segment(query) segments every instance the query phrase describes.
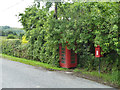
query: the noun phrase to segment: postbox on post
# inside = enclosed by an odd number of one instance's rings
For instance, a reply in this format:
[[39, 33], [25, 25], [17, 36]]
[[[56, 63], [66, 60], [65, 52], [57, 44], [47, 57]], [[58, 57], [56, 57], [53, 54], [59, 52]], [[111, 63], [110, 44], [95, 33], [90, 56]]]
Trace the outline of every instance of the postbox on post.
[[100, 67], [101, 59], [100, 61], [101, 53], [101, 48], [98, 44], [96, 48], [95, 46], [95, 57], [99, 58], [99, 74], [100, 72]]
[[95, 46], [95, 57], [101, 57], [101, 48], [98, 44], [96, 48]]
[[63, 47], [62, 48], [62, 44], [59, 44], [59, 48], [60, 62], [60, 66], [66, 68], [72, 68], [77, 66], [77, 54], [75, 53], [73, 52], [75, 51], [67, 49], [67, 46]]

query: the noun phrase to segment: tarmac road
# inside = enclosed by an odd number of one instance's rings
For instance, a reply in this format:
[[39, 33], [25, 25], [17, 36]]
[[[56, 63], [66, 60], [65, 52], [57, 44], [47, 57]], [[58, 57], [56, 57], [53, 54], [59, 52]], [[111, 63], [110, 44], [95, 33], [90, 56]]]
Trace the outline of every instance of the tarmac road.
[[[44, 69], [40, 68], [36, 68], [36, 67], [24, 64], [18, 62], [12, 61], [6, 59], [0, 58], [0, 67], [2, 67], [2, 80], [1, 79], [0, 81], [2, 81], [2, 89], [3, 88], [113, 88], [102, 84], [100, 84], [96, 82], [81, 78], [74, 76], [58, 71], [48, 71]], [[0, 75], [1, 77], [1, 73]]]

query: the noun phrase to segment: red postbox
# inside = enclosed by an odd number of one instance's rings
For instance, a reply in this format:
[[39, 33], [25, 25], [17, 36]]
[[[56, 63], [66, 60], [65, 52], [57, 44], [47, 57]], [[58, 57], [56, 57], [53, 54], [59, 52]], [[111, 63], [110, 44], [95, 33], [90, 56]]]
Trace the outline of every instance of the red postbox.
[[101, 48], [98, 44], [96, 48], [95, 46], [95, 57], [101, 57]]
[[61, 46], [63, 45], [59, 44], [59, 48], [60, 62], [60, 66], [66, 68], [70, 68], [78, 66], [77, 65], [77, 55], [76, 52], [75, 54], [73, 50], [69, 50], [68, 51], [67, 46], [63, 47]]

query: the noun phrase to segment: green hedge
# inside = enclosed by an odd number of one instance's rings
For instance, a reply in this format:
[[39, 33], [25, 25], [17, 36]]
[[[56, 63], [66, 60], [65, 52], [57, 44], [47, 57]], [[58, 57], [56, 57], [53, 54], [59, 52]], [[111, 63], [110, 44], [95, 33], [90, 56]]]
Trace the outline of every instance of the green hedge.
[[6, 40], [2, 40], [1, 49], [2, 53], [14, 56], [15, 53], [14, 53], [16, 50], [15, 51], [16, 47], [18, 47], [18, 44], [19, 46], [21, 42], [19, 41], [21, 40], [15, 39], [4, 39]]
[[28, 45], [26, 44], [21, 44], [21, 40], [17, 39], [4, 39], [6, 40], [2, 40], [2, 42], [0, 46], [1, 48], [2, 53], [13, 56], [23, 58], [29, 59], [28, 50]]

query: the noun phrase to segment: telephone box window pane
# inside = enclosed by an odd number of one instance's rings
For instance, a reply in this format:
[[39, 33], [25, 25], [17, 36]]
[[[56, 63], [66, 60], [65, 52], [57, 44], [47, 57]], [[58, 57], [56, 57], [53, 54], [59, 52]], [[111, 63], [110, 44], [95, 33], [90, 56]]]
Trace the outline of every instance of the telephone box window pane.
[[65, 63], [65, 61], [61, 61], [61, 63]]
[[75, 56], [75, 54], [71, 54], [71, 56]]
[[65, 60], [64, 56], [63, 58], [62, 56], [62, 60]]
[[71, 63], [75, 63], [75, 61], [71, 61]]
[[65, 50], [65, 48], [62, 48], [62, 50]]
[[65, 63], [65, 48], [62, 48], [62, 52], [61, 57], [62, 55], [61, 62], [61, 63]]
[[72, 58], [71, 59], [71, 60], [75, 60], [75, 57], [74, 57]]

